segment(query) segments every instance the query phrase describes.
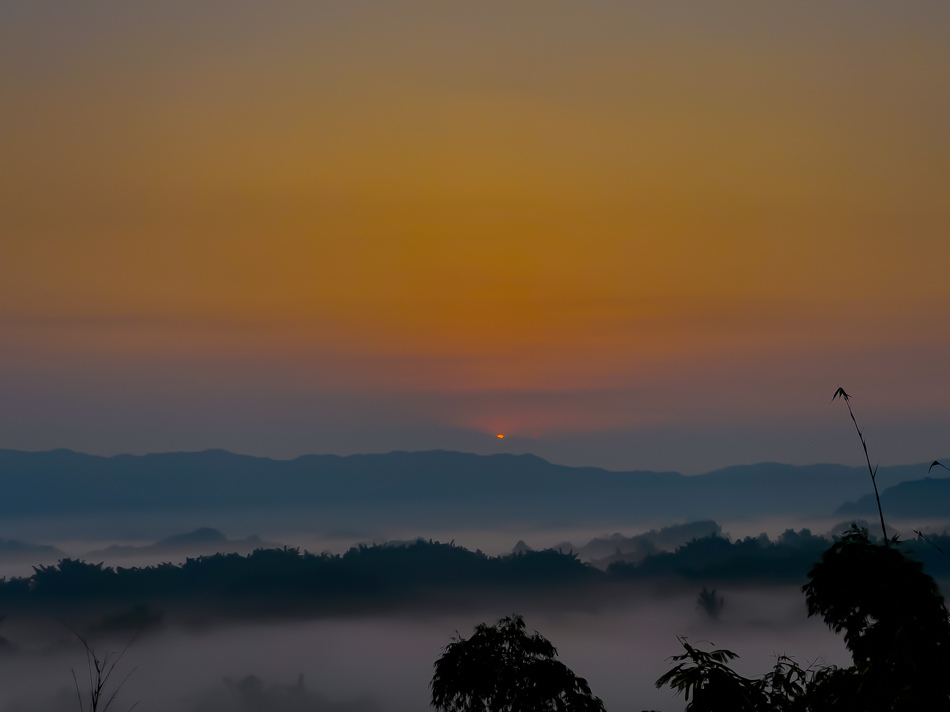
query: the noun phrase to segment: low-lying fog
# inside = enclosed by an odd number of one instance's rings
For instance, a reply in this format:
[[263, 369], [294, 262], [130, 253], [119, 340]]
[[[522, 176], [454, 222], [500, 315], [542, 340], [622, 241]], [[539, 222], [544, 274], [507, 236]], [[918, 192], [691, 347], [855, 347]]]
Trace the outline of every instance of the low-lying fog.
[[[478, 622], [492, 622], [514, 611], [485, 609], [463, 613], [327, 619], [273, 624], [232, 624], [204, 630], [173, 628], [141, 635], [131, 646], [115, 671], [116, 682], [134, 669], [113, 709], [122, 712], [138, 701], [137, 710], [172, 712], [384, 712], [419, 711], [429, 708], [428, 685], [435, 660], [457, 630], [466, 638]], [[667, 689], [657, 690], [652, 683], [671, 666], [667, 658], [681, 651], [676, 635], [686, 635], [693, 644], [708, 641], [741, 654], [735, 668], [745, 675], [757, 675], [770, 669], [775, 654], [788, 654], [805, 664], [820, 658], [828, 663], [850, 664], [841, 639], [827, 631], [821, 621], [806, 618], [803, 596], [797, 586], [756, 591], [720, 589], [726, 603], [720, 620], [714, 622], [696, 608], [696, 597], [644, 588], [632, 589], [627, 600], [594, 610], [522, 610], [529, 629], [536, 629], [557, 646], [561, 660], [587, 681], [609, 710], [682, 710], [685, 702]], [[87, 684], [82, 646], [63, 625], [53, 622], [42, 632], [19, 630], [15, 619], [5, 621], [2, 631], [16, 650], [0, 656], [4, 684], [0, 690], [0, 710], [7, 712], [64, 712], [78, 709], [71, 669], [75, 669], [81, 688]], [[90, 641], [99, 653], [121, 650], [127, 640], [94, 638]]]
[[[655, 583], [632, 585], [623, 600], [591, 606], [573, 599], [559, 609], [548, 605], [514, 611], [497, 609], [486, 602], [480, 609], [461, 612], [285, 621], [271, 624], [222, 623], [210, 628], [186, 628], [173, 622], [137, 638], [115, 671], [116, 682], [135, 668], [112, 711], [123, 712], [138, 701], [137, 710], [171, 712], [393, 712], [429, 709], [428, 685], [435, 660], [456, 631], [467, 637], [475, 625], [515, 613], [524, 614], [529, 629], [536, 629], [556, 645], [563, 661], [587, 681], [609, 710], [682, 710], [685, 703], [668, 689], [656, 690], [653, 682], [670, 667], [669, 657], [682, 651], [676, 636], [685, 634], [694, 645], [704, 640], [740, 654], [736, 669], [749, 677], [768, 671], [778, 654], [788, 654], [804, 665], [819, 659], [830, 664], [851, 664], [840, 637], [829, 632], [820, 620], [807, 618], [801, 587], [719, 587], [726, 604], [720, 620], [713, 621], [696, 607], [700, 581], [692, 592], [660, 590]], [[221, 529], [232, 551], [254, 546], [253, 534], [265, 542], [342, 553], [355, 544], [427, 537], [494, 554], [508, 553], [520, 539], [536, 550], [568, 542], [577, 547], [616, 531], [630, 537], [673, 522], [612, 522], [591, 526], [531, 528], [508, 522], [500, 526], [453, 531], [449, 525], [417, 530], [406, 520], [341, 519], [284, 519], [280, 523], [272, 517], [224, 518], [193, 512], [172, 517], [115, 517], [108, 520], [28, 520], [7, 523], [6, 537], [57, 547], [64, 554], [126, 567], [184, 560], [185, 556], [215, 553], [220, 547], [199, 541], [171, 548], [154, 547], [156, 541], [206, 526]], [[85, 661], [80, 644], [62, 623], [51, 621], [41, 633], [12, 617], [1, 621], [0, 634], [11, 644], [0, 652], [0, 712], [65, 712], [78, 709], [71, 669], [85, 688]], [[723, 533], [735, 538], [807, 527], [817, 534], [827, 533], [840, 520], [720, 521]], [[48, 553], [45, 562], [29, 554], [0, 558], [0, 575], [28, 576], [36, 563], [54, 564], [57, 556]], [[121, 650], [127, 640], [95, 638], [91, 641], [99, 653]], [[947, 522], [912, 522], [897, 525], [942, 531]], [[105, 554], [110, 544], [127, 547]]]
[[[511, 521], [486, 523], [483, 528], [459, 527], [451, 523], [419, 525], [411, 519], [364, 507], [350, 511], [344, 508], [326, 512], [298, 511], [197, 512], [113, 514], [97, 517], [36, 517], [6, 520], [0, 538], [44, 545], [49, 549], [9, 553], [0, 548], [0, 576], [30, 576], [35, 565], [52, 565], [64, 556], [112, 566], [145, 566], [168, 562], [180, 564], [185, 558], [221, 552], [248, 553], [258, 547], [289, 546], [316, 553], [342, 554], [354, 545], [413, 540], [420, 537], [445, 542], [451, 541], [470, 550], [480, 549], [490, 555], [509, 554], [520, 540], [534, 549], [571, 546], [576, 550], [597, 537], [605, 538], [615, 533], [631, 536], [680, 523], [667, 519], [627, 521], [623, 520], [541, 527]], [[774, 539], [786, 530], [807, 528], [817, 536], [844, 529], [841, 516], [817, 519], [788, 516], [756, 519], [717, 519], [723, 535], [734, 539], [766, 533]], [[948, 528], [948, 520], [902, 521], [892, 517], [887, 524], [905, 540], [915, 538], [915, 531], [942, 532]], [[203, 527], [213, 527], [226, 536], [226, 542], [193, 541], [155, 547], [164, 539], [175, 539]], [[866, 526], [876, 534], [873, 522]]]

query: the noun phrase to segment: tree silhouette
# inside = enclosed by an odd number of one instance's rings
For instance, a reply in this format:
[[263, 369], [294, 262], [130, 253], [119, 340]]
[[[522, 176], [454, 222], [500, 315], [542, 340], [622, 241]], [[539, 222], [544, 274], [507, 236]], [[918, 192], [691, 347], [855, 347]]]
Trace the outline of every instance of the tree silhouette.
[[723, 649], [705, 652], [689, 644], [685, 638], [679, 637], [685, 652], [672, 658], [676, 665], [655, 682], [658, 688], [668, 685], [675, 690], [684, 693], [687, 712], [753, 712], [763, 708], [764, 699], [756, 682], [742, 677], [730, 668], [728, 663], [738, 657], [734, 652]]
[[877, 466], [872, 467], [865, 438], [863, 433], [858, 425], [850, 402], [851, 397], [840, 385], [833, 395], [832, 402], [840, 397], [845, 402], [851, 418], [862, 445], [875, 496], [878, 509], [881, 527], [885, 546], [889, 543], [879, 492], [876, 482]]
[[684, 693], [688, 712], [773, 712], [893, 712], [915, 710], [950, 710], [950, 618], [935, 580], [923, 571], [923, 565], [902, 551], [895, 540], [880, 544], [872, 541], [866, 529], [855, 526], [827, 549], [809, 573], [809, 582], [803, 587], [809, 615], [819, 615], [834, 632], [844, 634], [845, 643], [852, 655], [853, 665], [847, 668], [823, 667], [804, 669], [787, 657], [780, 657], [773, 671], [758, 679], [743, 678], [728, 666], [737, 654], [727, 650], [701, 651], [681, 638], [685, 652], [672, 658], [676, 665], [657, 680], [657, 687], [667, 686]]
[[936, 581], [924, 572], [922, 564], [910, 558], [895, 546], [874, 544], [866, 530], [853, 526], [842, 539], [831, 546], [810, 572], [810, 581], [803, 587], [809, 615], [820, 615], [832, 631], [844, 633], [845, 643], [852, 655], [854, 666], [824, 681], [827, 694], [840, 709], [886, 710], [950, 709], [950, 619]]
[[556, 659], [556, 647], [538, 633], [527, 634], [522, 616], [504, 617], [496, 625], [479, 624], [470, 639], [458, 637], [444, 649], [443, 653], [435, 663], [435, 673], [430, 684], [433, 707], [444, 712], [604, 712], [603, 702], [593, 695], [586, 681]]
[[[80, 686], [75, 670], [71, 669], [80, 712], [107, 712], [130, 677], [135, 671], [135, 667], [116, 685], [111, 680], [117, 666], [138, 635], [137, 632], [120, 653], [110, 652], [100, 656], [87, 639], [74, 630], [70, 629], [83, 645], [86, 659], [88, 680], [88, 688], [84, 693]], [[128, 709], [130, 710], [137, 706], [137, 701]]]
[[699, 595], [697, 602], [697, 608], [705, 612], [711, 619], [718, 619], [724, 606], [724, 599], [720, 596], [718, 596], [715, 588], [710, 591], [704, 586]]

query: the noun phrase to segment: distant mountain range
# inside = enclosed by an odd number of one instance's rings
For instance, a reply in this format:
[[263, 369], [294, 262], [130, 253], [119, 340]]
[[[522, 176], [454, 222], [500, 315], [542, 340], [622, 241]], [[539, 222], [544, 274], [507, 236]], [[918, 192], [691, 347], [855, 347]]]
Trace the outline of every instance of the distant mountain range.
[[[64, 450], [37, 452], [0, 450], [0, 515], [45, 515], [293, 507], [335, 508], [339, 507], [384, 506], [466, 519], [512, 517], [520, 521], [593, 521], [605, 516], [671, 517], [681, 520], [795, 514], [805, 516], [866, 513], [870, 483], [866, 469], [827, 464], [796, 466], [771, 463], [731, 467], [689, 477], [676, 472], [610, 471], [599, 468], [558, 466], [533, 455], [479, 455], [448, 451], [404, 452], [353, 456], [309, 455], [290, 460], [276, 460], [217, 451], [100, 457]], [[920, 514], [909, 502], [924, 497], [918, 505], [950, 512], [945, 503], [950, 499], [950, 480], [925, 479], [926, 463], [880, 468], [877, 481], [893, 517], [899, 502], [908, 514]]]
[[[927, 478], [902, 482], [881, 492], [882, 507], [887, 515], [900, 518], [917, 517], [939, 517], [950, 518], [950, 478]], [[849, 502], [842, 505], [836, 510], [836, 514], [847, 516], [872, 516], [877, 514], [877, 506], [873, 493], [860, 498], [855, 502]]]
[[184, 553], [199, 555], [211, 553], [248, 553], [260, 548], [280, 548], [278, 543], [263, 540], [255, 534], [239, 540], [230, 540], [219, 530], [208, 527], [202, 527], [190, 532], [166, 537], [152, 544], [144, 545], [123, 545], [115, 544], [103, 549], [89, 552], [84, 557], [88, 559], [97, 560], [130, 557]]

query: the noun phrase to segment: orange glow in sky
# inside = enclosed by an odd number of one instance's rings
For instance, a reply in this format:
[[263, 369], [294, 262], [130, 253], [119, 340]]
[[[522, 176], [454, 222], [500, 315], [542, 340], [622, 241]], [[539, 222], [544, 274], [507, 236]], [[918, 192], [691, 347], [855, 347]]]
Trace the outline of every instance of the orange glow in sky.
[[[7, 112], [0, 138], [0, 404], [0, 447], [69, 447], [104, 450], [161, 449], [198, 445], [240, 448], [250, 440], [225, 425], [203, 428], [225, 411], [252, 430], [311, 406], [337, 430], [273, 427], [256, 451], [295, 454], [366, 439], [365, 449], [444, 446], [445, 428], [484, 434], [498, 412], [518, 413], [517, 438], [627, 432], [650, 427], [719, 427], [729, 423], [817, 422], [813, 409], [839, 382], [910, 423], [946, 417], [950, 402], [950, 279], [950, 133], [950, 69], [950, 5], [934, 3], [914, 9], [852, 1], [805, 8], [747, 3], [724, 7], [548, 2], [513, 6], [402, 4], [351, 11], [320, 4], [245, 7], [223, 22], [209, 9], [108, 5], [54, 22], [40, 9], [0, 10], [0, 89]], [[144, 403], [154, 415], [137, 420], [141, 438], [123, 430]]]

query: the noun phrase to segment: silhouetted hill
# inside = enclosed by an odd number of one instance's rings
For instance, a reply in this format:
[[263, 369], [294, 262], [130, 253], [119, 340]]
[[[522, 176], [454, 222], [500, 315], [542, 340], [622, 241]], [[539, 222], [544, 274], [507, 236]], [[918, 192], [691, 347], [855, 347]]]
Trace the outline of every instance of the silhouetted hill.
[[64, 556], [64, 552], [55, 547], [49, 545], [37, 544], [25, 542], [18, 540], [13, 539], [9, 540], [0, 540], [0, 558], [9, 559], [20, 559], [34, 561], [45, 560], [56, 557], [56, 558]]
[[227, 542], [226, 536], [219, 530], [209, 527], [201, 527], [187, 533], [166, 537], [156, 542], [153, 546], [160, 547], [175, 547], [195, 545], [217, 545]]
[[[926, 517], [950, 517], [950, 478], [927, 478], [917, 480], [905, 481], [881, 491], [881, 502], [886, 516], [903, 518]], [[843, 504], [836, 510], [837, 514], [848, 516], [877, 515], [877, 505], [873, 494], [869, 494], [855, 501]]]
[[255, 534], [242, 539], [230, 540], [219, 530], [208, 527], [201, 527], [190, 532], [167, 537], [148, 545], [112, 545], [104, 549], [89, 552], [86, 557], [92, 559], [172, 554], [177, 553], [203, 554], [218, 553], [248, 553], [260, 548], [278, 548], [277, 543], [264, 541]]
[[692, 540], [715, 535], [719, 536], [722, 532], [721, 526], [713, 520], [708, 520], [666, 527], [630, 537], [618, 533], [606, 538], [596, 538], [581, 547], [562, 547], [562, 550], [574, 549], [582, 560], [587, 561], [600, 568], [605, 568], [610, 564], [616, 562], [636, 562], [662, 551], [672, 551]]
[[[411, 506], [415, 515], [426, 510], [468, 519], [516, 516], [522, 519], [590, 519], [615, 514], [686, 519], [790, 513], [822, 515], [830, 513], [843, 501], [854, 500], [868, 492], [867, 471], [836, 465], [793, 466], [770, 463], [728, 468], [690, 478], [676, 472], [608, 471], [600, 468], [559, 466], [532, 455], [478, 455], [447, 451], [407, 452], [353, 456], [309, 455], [290, 460], [276, 460], [215, 451], [98, 457], [65, 450], [31, 452], [0, 450], [0, 514], [11, 515], [224, 509], [297, 506], [385, 505], [394, 509]], [[883, 487], [920, 476], [926, 465], [881, 468], [878, 479]]]
[[[696, 489], [713, 498], [719, 493], [729, 492], [741, 510], [755, 513], [757, 507], [765, 513], [774, 511], [833, 512], [841, 502], [849, 498], [847, 492], [858, 491], [862, 496], [872, 488], [865, 468], [828, 464], [797, 466], [775, 463], [761, 463], [755, 465], [733, 466], [702, 475]], [[927, 467], [922, 463], [879, 468], [877, 477], [878, 487], [886, 487], [921, 476]]]

